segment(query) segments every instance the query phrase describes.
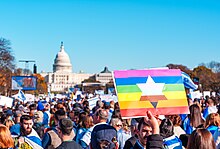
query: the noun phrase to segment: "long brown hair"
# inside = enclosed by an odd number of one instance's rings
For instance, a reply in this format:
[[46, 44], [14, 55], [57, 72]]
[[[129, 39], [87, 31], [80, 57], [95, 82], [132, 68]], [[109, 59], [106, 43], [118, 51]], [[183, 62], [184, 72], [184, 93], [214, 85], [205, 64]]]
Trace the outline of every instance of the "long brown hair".
[[200, 109], [198, 105], [196, 104], [194, 104], [190, 106], [190, 115], [189, 113], [190, 124], [191, 126], [196, 128], [197, 127], [201, 125], [202, 124], [204, 124], [204, 120], [202, 118]]
[[92, 118], [89, 116], [85, 116], [83, 117], [82, 118], [82, 119], [80, 123], [79, 124], [80, 128], [87, 128], [87, 129], [93, 126], [94, 125], [92, 121]]
[[14, 141], [11, 136], [9, 129], [4, 125], [0, 124], [0, 148], [9, 148], [14, 147]]
[[212, 135], [209, 131], [205, 129], [200, 128], [195, 130], [194, 130], [190, 136], [188, 142], [187, 149], [216, 149], [216, 144], [215, 146], [214, 140]]

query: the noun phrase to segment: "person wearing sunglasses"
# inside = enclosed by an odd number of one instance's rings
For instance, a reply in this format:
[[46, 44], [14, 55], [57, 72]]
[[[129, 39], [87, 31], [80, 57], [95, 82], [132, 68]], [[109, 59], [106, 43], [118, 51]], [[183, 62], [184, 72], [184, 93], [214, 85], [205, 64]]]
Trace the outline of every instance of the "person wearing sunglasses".
[[123, 149], [126, 141], [127, 140], [131, 137], [131, 132], [129, 128], [129, 124], [128, 124], [127, 120], [122, 120], [119, 118], [112, 118], [110, 124], [111, 125], [117, 130], [117, 138], [119, 146], [119, 149]]

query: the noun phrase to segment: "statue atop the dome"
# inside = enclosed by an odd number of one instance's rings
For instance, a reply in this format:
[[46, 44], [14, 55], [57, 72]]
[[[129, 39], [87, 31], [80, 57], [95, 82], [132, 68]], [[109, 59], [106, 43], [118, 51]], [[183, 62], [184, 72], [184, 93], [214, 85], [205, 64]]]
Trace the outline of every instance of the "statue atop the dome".
[[64, 51], [64, 47], [63, 42], [62, 40], [61, 43], [60, 52], [63, 52]]

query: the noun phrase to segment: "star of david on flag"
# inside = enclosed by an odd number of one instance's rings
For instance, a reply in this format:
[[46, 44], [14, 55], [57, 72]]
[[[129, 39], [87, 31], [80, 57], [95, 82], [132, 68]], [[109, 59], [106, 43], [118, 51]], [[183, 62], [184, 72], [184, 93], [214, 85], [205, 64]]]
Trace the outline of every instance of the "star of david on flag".
[[155, 114], [161, 115], [176, 114], [180, 114], [189, 113], [185, 90], [181, 73], [180, 69], [149, 69], [145, 70], [130, 70], [114, 71], [113, 73], [115, 86], [118, 98], [118, 100], [122, 116], [125, 118], [146, 116], [146, 111], [150, 111]]
[[152, 105], [153, 105], [155, 109], [159, 100], [166, 100], [166, 98], [162, 91], [163, 91], [163, 90], [165, 83], [155, 83], [150, 75], [149, 77], [148, 75], [147, 82], [145, 83], [138, 83], [137, 85], [140, 89], [142, 92], [142, 94], [140, 100], [146, 100], [150, 101]]

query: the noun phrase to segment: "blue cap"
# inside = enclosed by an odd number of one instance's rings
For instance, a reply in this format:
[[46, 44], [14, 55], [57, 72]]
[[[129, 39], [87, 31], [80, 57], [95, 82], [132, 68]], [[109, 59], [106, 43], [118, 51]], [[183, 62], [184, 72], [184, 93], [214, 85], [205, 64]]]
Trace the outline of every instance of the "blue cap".
[[16, 124], [10, 127], [10, 129], [11, 135], [15, 135], [20, 136], [20, 124]]
[[12, 116], [13, 114], [12, 110], [7, 110], [6, 115]]
[[44, 104], [49, 103], [45, 100], [44, 100], [40, 103]]
[[58, 103], [62, 103], [64, 102], [60, 99], [59, 101], [58, 99]]
[[104, 105], [106, 106], [110, 106], [110, 102], [105, 102]]
[[44, 110], [44, 106], [43, 106], [42, 102], [39, 101], [38, 103], [37, 110], [40, 111]]

